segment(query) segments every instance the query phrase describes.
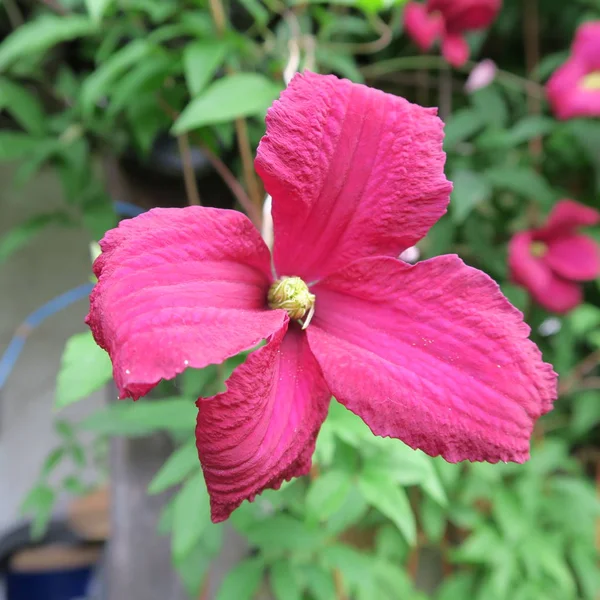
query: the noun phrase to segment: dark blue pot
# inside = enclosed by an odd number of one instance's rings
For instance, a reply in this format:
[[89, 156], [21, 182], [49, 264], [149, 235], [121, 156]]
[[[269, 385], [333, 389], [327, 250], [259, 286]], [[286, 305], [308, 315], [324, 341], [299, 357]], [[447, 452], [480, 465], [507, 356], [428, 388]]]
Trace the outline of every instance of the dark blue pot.
[[33, 573], [10, 572], [5, 573], [7, 600], [85, 600], [92, 575], [92, 567], [87, 567], [68, 570]]

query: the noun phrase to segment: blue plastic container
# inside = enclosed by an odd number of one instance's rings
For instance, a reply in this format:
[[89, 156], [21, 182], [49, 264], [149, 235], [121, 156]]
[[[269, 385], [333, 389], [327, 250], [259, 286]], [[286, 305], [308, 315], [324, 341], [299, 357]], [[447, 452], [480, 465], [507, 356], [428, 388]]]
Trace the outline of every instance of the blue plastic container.
[[6, 593], [6, 600], [85, 600], [93, 571], [93, 566], [75, 569], [44, 572], [10, 572], [5, 573]]

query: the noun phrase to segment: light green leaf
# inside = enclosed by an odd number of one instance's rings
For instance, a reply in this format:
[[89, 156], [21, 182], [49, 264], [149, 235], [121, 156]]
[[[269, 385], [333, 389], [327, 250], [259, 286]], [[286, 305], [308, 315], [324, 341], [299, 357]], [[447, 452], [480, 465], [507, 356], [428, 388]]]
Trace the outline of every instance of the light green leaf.
[[216, 600], [252, 600], [254, 597], [263, 579], [264, 567], [263, 557], [247, 558], [234, 567], [226, 576], [217, 594]]
[[269, 11], [263, 6], [259, 0], [241, 0], [239, 1], [252, 17], [257, 24], [264, 26], [268, 23], [270, 16]]
[[159, 431], [179, 431], [189, 433], [193, 432], [195, 426], [197, 410], [192, 399], [172, 398], [171, 399], [139, 401], [135, 403], [116, 403], [96, 412], [81, 423], [82, 428], [106, 435], [140, 436]]
[[320, 557], [323, 565], [332, 570], [336, 570], [341, 574], [341, 578], [346, 585], [357, 586], [372, 586], [374, 560], [372, 556], [364, 552], [360, 552], [353, 548], [339, 543], [325, 547], [320, 553]]
[[342, 506], [351, 486], [351, 474], [345, 471], [330, 471], [325, 473], [312, 482], [308, 491], [306, 498], [307, 513], [315, 520], [323, 520], [327, 519]]
[[237, 118], [260, 114], [264, 113], [280, 92], [280, 87], [261, 75], [253, 73], [242, 73], [227, 76], [211, 84], [200, 96], [196, 98], [185, 108], [176, 122], [172, 130], [174, 134], [180, 134], [203, 126], [230, 121]]
[[600, 308], [591, 304], [582, 304], [569, 313], [567, 317], [573, 332], [573, 334], [579, 338], [584, 336], [594, 329], [600, 326]]
[[305, 550], [313, 550], [321, 544], [325, 537], [325, 532], [321, 529], [302, 522], [288, 515], [278, 514], [261, 522], [256, 522], [245, 528], [244, 534], [251, 544], [272, 552], [280, 552], [290, 550], [300, 551]]
[[24, 87], [13, 82], [6, 78], [0, 77], [0, 110], [7, 110], [20, 125], [32, 135], [40, 135], [44, 132], [45, 126], [45, 116], [40, 102], [34, 94]]
[[452, 114], [446, 121], [445, 130], [444, 149], [451, 149], [461, 142], [465, 141], [481, 130], [484, 124], [480, 114], [476, 110], [468, 109], [461, 109]]
[[45, 228], [50, 225], [56, 224], [66, 226], [69, 222], [67, 214], [61, 211], [40, 215], [36, 215], [10, 230], [0, 238], [0, 264], [4, 261], [11, 255], [26, 245]]
[[543, 136], [552, 132], [556, 125], [556, 121], [551, 118], [539, 115], [531, 115], [524, 118], [514, 125], [508, 133], [508, 139], [510, 144], [514, 146], [524, 143], [534, 138]]
[[507, 105], [503, 95], [499, 86], [493, 84], [476, 91], [471, 95], [472, 102], [482, 121], [497, 128], [502, 128], [506, 126], [509, 116]]
[[50, 487], [45, 484], [39, 484], [32, 489], [21, 504], [20, 510], [22, 514], [33, 514], [33, 519], [30, 533], [33, 540], [39, 540], [44, 534], [46, 530], [52, 514], [52, 510], [56, 499], [56, 494]]
[[83, 83], [81, 91], [81, 104], [83, 113], [89, 117], [94, 111], [97, 101], [110, 90], [112, 83], [132, 66], [148, 58], [153, 50], [153, 46], [143, 39], [136, 39], [116, 52], [95, 70]]
[[479, 204], [488, 201], [491, 195], [492, 191], [491, 185], [485, 177], [473, 171], [465, 169], [460, 169], [453, 173], [452, 180], [454, 185], [451, 197], [451, 203], [452, 217], [455, 223], [460, 224], [466, 219], [473, 208]]
[[420, 504], [421, 514], [420, 512], [422, 526], [429, 540], [435, 543], [439, 543], [443, 536], [446, 526], [446, 518], [443, 510], [438, 504], [430, 498], [425, 497]]
[[184, 71], [188, 88], [192, 96], [197, 96], [207, 85], [223, 62], [227, 48], [227, 44], [223, 41], [215, 40], [213, 41], [200, 41], [186, 45], [183, 56]]
[[398, 528], [410, 545], [414, 545], [416, 541], [416, 524], [414, 515], [405, 491], [387, 477], [383, 471], [364, 470], [359, 477], [358, 485], [361, 492], [368, 503], [390, 519]]
[[188, 480], [175, 498], [173, 511], [172, 534], [172, 552], [175, 560], [179, 561], [185, 559], [199, 541], [206, 530], [211, 525], [209, 499], [202, 473], [199, 472]]
[[335, 587], [331, 571], [319, 565], [313, 564], [308, 564], [303, 566], [302, 571], [302, 576], [306, 586], [315, 600], [332, 600], [336, 595]]
[[44, 52], [59, 43], [90, 35], [96, 31], [96, 26], [89, 18], [76, 15], [44, 15], [29, 21], [13, 31], [0, 45], [0, 72], [4, 71], [16, 61], [25, 57]]
[[60, 463], [65, 456], [66, 455], [66, 451], [64, 447], [57, 447], [47, 456], [44, 462], [41, 472], [42, 477], [44, 478], [48, 477]]
[[42, 140], [20, 132], [0, 131], [0, 161], [8, 161], [20, 159], [25, 157], [29, 154], [35, 152]]
[[186, 557], [181, 560], [175, 562], [175, 567], [190, 598], [198, 598], [202, 586], [208, 574], [213, 558], [205, 549], [201, 544], [197, 544]]
[[275, 596], [276, 600], [302, 600], [302, 588], [300, 584], [298, 575], [295, 571], [293, 566], [288, 559], [276, 561], [271, 567], [269, 578], [272, 590]]
[[600, 423], [600, 390], [588, 390], [588, 391], [577, 394], [573, 402], [573, 414], [570, 421], [570, 430], [574, 435], [578, 437], [588, 433]]
[[86, 8], [91, 18], [97, 23], [101, 22], [107, 10], [114, 0], [85, 0]]
[[325, 525], [328, 531], [334, 533], [340, 533], [358, 522], [363, 517], [369, 508], [367, 503], [356, 486], [352, 485], [345, 497], [343, 504], [328, 519]]
[[173, 452], [160, 469], [149, 484], [148, 493], [153, 494], [161, 493], [170, 487], [179, 483], [194, 471], [199, 469], [198, 456], [194, 440], [182, 446]]
[[84, 332], [73, 336], [68, 340], [61, 361], [61, 365], [57, 380], [55, 408], [60, 409], [89, 396], [93, 392], [101, 388], [112, 379], [112, 365], [108, 354], [95, 343], [91, 332]]
[[512, 304], [521, 311], [524, 312], [529, 302], [529, 295], [525, 289], [509, 283], [503, 283], [501, 286], [502, 293], [506, 296], [510, 303]]

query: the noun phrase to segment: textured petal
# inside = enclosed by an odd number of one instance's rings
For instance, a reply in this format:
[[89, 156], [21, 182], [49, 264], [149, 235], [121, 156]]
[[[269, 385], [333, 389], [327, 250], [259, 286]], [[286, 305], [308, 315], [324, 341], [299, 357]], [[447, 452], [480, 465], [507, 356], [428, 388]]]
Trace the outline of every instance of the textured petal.
[[552, 277], [552, 273], [550, 269], [542, 259], [534, 256], [531, 251], [531, 245], [533, 242], [533, 234], [530, 230], [514, 235], [509, 244], [508, 263], [513, 281], [527, 288], [533, 295], [542, 290], [546, 289]]
[[525, 461], [529, 455], [529, 441], [535, 420], [550, 409], [556, 396], [556, 376], [550, 365], [543, 363], [538, 348], [528, 339], [529, 329], [519, 312], [502, 296], [497, 285], [486, 274], [466, 266], [457, 256], [443, 256], [410, 266], [387, 257], [360, 260], [315, 286], [317, 312], [307, 331], [309, 342], [334, 396], [351, 410], [362, 417], [375, 434], [400, 438], [411, 447], [421, 449], [432, 456], [441, 455], [447, 460]]
[[86, 320], [98, 344], [108, 352], [113, 362], [115, 380], [122, 397], [130, 396], [136, 399], [145, 394], [162, 379], [170, 379], [188, 367], [200, 368], [217, 363], [255, 345], [281, 328], [287, 318], [284, 311], [266, 310], [266, 296], [271, 280], [268, 250], [250, 221], [239, 212], [189, 206], [183, 209], [154, 209], [134, 219], [123, 221], [118, 228], [109, 231], [100, 243], [103, 252], [94, 264], [94, 271], [99, 280], [90, 297], [90, 312]]
[[275, 234], [274, 259], [278, 275], [297, 275], [308, 281], [313, 281], [360, 257], [379, 255], [397, 256], [405, 249], [421, 239], [446, 210], [451, 188], [443, 173], [445, 155], [442, 150], [443, 124], [435, 115], [436, 111], [414, 105], [401, 98], [338, 78], [307, 73], [296, 76], [267, 114], [267, 135], [261, 140], [256, 159], [256, 167], [273, 199], [273, 213]]
[[590, 238], [583, 235], [573, 234], [556, 238], [548, 244], [548, 250], [543, 259], [556, 274], [563, 278], [576, 281], [585, 281], [592, 280], [600, 275], [600, 249], [597, 243]]
[[305, 335], [296, 324], [291, 324], [286, 334], [284, 329], [274, 335], [268, 343], [250, 355], [245, 363], [236, 369], [227, 383], [228, 391], [212, 398], [200, 398], [197, 404], [199, 409], [196, 433], [198, 450], [211, 500], [211, 511], [214, 522], [224, 521], [246, 498], [250, 500], [266, 488], [278, 488], [283, 481], [308, 473], [318, 431], [326, 416], [331, 395], [324, 381], [321, 371], [308, 346]]
[[537, 238], [550, 241], [553, 237], [567, 234], [579, 227], [592, 226], [600, 223], [600, 212], [592, 208], [571, 200], [560, 200], [554, 207], [548, 218], [547, 224], [536, 232]]
[[470, 50], [466, 41], [462, 35], [449, 33], [443, 37], [442, 46], [442, 54], [449, 64], [457, 68], [463, 66], [469, 58]]
[[413, 40], [421, 50], [425, 51], [429, 50], [435, 41], [441, 34], [443, 30], [443, 21], [440, 14], [431, 15], [425, 10], [425, 5], [412, 1], [407, 3], [404, 13], [404, 25], [407, 33]]

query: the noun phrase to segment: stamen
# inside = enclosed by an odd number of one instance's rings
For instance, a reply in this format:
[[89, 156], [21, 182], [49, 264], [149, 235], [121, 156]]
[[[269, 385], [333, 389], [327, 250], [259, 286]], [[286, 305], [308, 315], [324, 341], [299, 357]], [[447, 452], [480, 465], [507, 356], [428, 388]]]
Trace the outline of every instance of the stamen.
[[[291, 320], [301, 321], [303, 329], [307, 327], [311, 320], [314, 313], [315, 303], [315, 295], [310, 292], [308, 286], [301, 278], [293, 276], [280, 278], [273, 283], [268, 293], [268, 303], [270, 308], [286, 310]], [[308, 314], [307, 318], [302, 324], [301, 319]]]

